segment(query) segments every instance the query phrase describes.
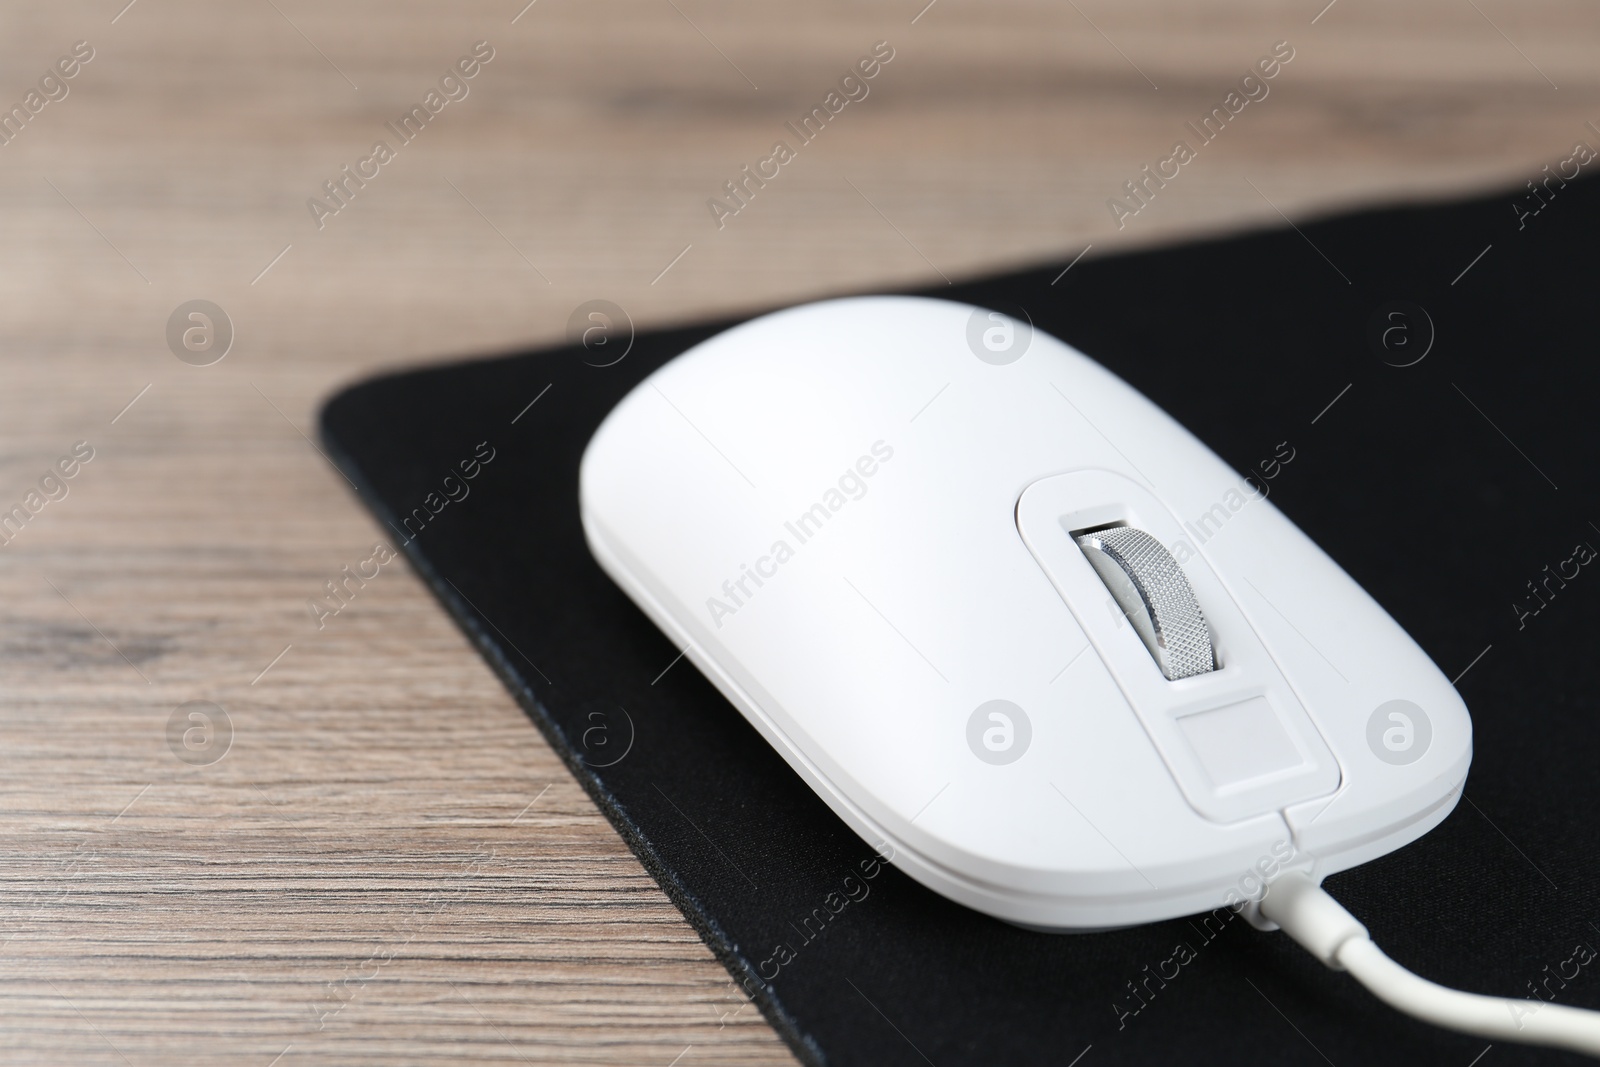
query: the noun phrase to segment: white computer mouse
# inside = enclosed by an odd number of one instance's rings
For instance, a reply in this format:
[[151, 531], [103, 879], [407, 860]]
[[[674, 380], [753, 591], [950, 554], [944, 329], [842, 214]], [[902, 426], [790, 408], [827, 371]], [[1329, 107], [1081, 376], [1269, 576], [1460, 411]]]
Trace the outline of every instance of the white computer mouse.
[[1392, 851], [1437, 825], [1455, 805], [1471, 760], [1471, 721], [1454, 687], [1386, 612], [1265, 498], [1262, 479], [1246, 479], [1135, 390], [1063, 342], [997, 312], [933, 299], [875, 297], [827, 301], [759, 317], [698, 345], [645, 378], [602, 423], [581, 461], [581, 513], [590, 548], [601, 565], [850, 827], [931, 890], [1001, 919], [1043, 929], [1092, 929], [1158, 920], [1258, 900], [1264, 881], [1294, 867], [1316, 879]]

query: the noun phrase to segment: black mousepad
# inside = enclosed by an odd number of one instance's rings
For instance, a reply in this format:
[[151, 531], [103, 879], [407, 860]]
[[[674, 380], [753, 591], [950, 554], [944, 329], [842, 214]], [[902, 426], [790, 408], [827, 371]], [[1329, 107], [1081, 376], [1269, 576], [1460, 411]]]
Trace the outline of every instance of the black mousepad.
[[[1545, 181], [1536, 197], [1525, 188], [1467, 203], [1373, 211], [1155, 251], [1053, 264], [925, 292], [1017, 313], [1106, 364], [1269, 491], [1271, 499], [1381, 603], [1459, 687], [1474, 717], [1477, 751], [1463, 799], [1441, 826], [1412, 845], [1326, 882], [1397, 961], [1436, 981], [1479, 992], [1600, 1008], [1600, 747], [1596, 683], [1600, 508], [1596, 503], [1596, 343], [1600, 320], [1600, 180]], [[731, 322], [633, 334], [616, 308], [597, 305], [574, 314], [590, 343], [407, 372], [353, 386], [326, 404], [321, 431], [332, 457], [641, 860], [802, 1060], [813, 1064], [1132, 1064], [1136, 1063], [1471, 1064], [1489, 1043], [1403, 1018], [1278, 934], [1200, 917], [1094, 934], [1048, 935], [1015, 928], [944, 900], [874, 856], [600, 570], [585, 548], [576, 505], [579, 456], [602, 417], [644, 375]], [[1496, 1042], [1482, 1067], [1578, 1058]]]

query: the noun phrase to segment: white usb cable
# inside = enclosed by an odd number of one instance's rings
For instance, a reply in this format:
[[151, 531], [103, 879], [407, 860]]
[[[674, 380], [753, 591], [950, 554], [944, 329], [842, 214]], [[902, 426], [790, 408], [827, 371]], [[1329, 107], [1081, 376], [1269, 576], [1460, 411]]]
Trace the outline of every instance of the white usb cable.
[[1401, 1011], [1438, 1026], [1493, 1039], [1559, 1047], [1600, 1057], [1600, 1013], [1537, 1001], [1477, 995], [1446, 988], [1415, 975], [1390, 959], [1371, 941], [1367, 929], [1305, 873], [1289, 871], [1273, 882], [1259, 906], [1260, 912], [1330, 968], [1346, 970], [1378, 998]]

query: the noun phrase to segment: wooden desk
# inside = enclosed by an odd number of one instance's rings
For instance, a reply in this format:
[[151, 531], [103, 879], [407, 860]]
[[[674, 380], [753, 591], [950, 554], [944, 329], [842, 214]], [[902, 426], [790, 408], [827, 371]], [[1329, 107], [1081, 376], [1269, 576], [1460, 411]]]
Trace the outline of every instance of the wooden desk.
[[[1600, 145], [1600, 25], [1578, 0], [1334, 4], [1180, 3], [900, 3], [748, 6], [719, 0], [443, 4], [258, 0], [66, 0], [11, 13], [0, 46], [0, 103], [17, 101], [79, 39], [95, 52], [0, 152], [4, 391], [0, 396], [0, 508], [20, 503], [76, 441], [95, 451], [0, 551], [0, 1062], [96, 1064], [779, 1063], [791, 1058], [410, 573], [390, 566], [320, 631], [305, 602], [383, 536], [308, 439], [319, 402], [340, 385], [380, 369], [558, 339], [579, 302], [607, 297], [645, 326], [879, 285], [922, 283], [1093, 248], [1090, 255], [1398, 197], [1437, 197], [1530, 178], [1581, 139]], [[706, 204], [881, 39], [895, 50], [862, 100], [849, 104], [720, 230]], [[1246, 109], [1119, 231], [1105, 202], [1156, 162], [1280, 39], [1296, 56]], [[479, 39], [494, 57], [319, 228], [306, 201], [359, 159]], [[168, 350], [168, 316], [193, 298], [225, 308], [236, 337], [220, 363], [192, 367]], [[225, 707], [234, 736], [223, 759], [182, 763], [167, 740], [174, 709], [196, 699]]]

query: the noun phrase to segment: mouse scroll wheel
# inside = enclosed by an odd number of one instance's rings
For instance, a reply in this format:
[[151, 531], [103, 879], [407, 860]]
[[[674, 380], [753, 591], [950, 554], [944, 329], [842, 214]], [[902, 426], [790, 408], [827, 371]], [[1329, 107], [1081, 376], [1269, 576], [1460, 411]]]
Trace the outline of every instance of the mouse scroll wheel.
[[1147, 648], [1166, 679], [1175, 680], [1215, 670], [1216, 662], [1209, 628], [1192, 589], [1175, 557], [1153, 537], [1139, 529], [1120, 525], [1074, 536], [1076, 541]]

